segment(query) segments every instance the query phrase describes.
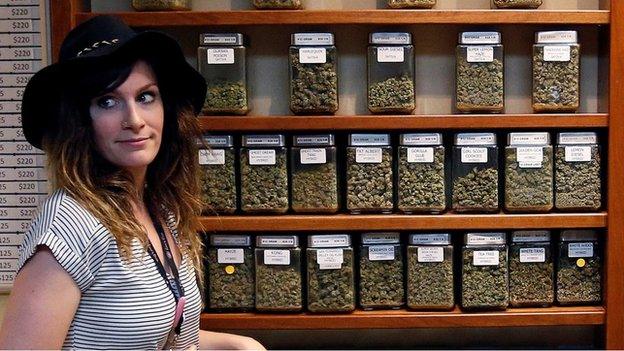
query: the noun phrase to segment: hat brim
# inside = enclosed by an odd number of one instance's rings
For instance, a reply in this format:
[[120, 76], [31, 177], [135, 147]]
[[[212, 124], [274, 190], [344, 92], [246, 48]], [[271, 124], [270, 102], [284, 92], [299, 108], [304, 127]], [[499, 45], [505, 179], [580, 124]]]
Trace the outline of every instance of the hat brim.
[[174, 99], [181, 100], [193, 107], [195, 113], [199, 114], [203, 106], [207, 89], [205, 80], [201, 74], [187, 62], [181, 49], [176, 40], [165, 33], [153, 31], [145, 31], [139, 33], [134, 37], [119, 45], [103, 47], [92, 53], [62, 62], [53, 64], [40, 70], [30, 79], [25, 89], [22, 101], [22, 126], [26, 140], [37, 148], [42, 149], [42, 139], [47, 131], [55, 130], [54, 126], [58, 121], [59, 106], [63, 97], [62, 91], [74, 82], [73, 77], [77, 77], [85, 69], [93, 69], [106, 60], [111, 60], [128, 55], [133, 55], [139, 57], [157, 57], [169, 71], [167, 75], [167, 84], [176, 85], [170, 91], [176, 95]]

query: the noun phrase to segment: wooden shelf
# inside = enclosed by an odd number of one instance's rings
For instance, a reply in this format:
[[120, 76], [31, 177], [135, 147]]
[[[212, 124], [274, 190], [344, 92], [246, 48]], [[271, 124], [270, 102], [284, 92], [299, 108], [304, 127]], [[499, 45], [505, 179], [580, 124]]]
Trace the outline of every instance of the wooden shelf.
[[200, 124], [203, 131], [302, 131], [325, 130], [394, 130], [417, 129], [493, 129], [516, 128], [602, 128], [608, 126], [609, 115], [605, 113], [594, 113], [590, 114], [481, 114], [459, 115], [388, 115], [312, 116], [206, 116], [200, 117]]
[[370, 230], [452, 230], [525, 229], [590, 228], [605, 228], [607, 223], [607, 212], [587, 213], [509, 214], [504, 213], [494, 214], [456, 214], [450, 213], [439, 215], [402, 215], [398, 214], [378, 215], [351, 215], [347, 214], [327, 215], [278, 215], [256, 216], [210, 216], [201, 218], [201, 222], [205, 231], [297, 231]]
[[[156, 12], [145, 13], [137, 12], [120, 12], [112, 14], [119, 16], [130, 25], [139, 27], [170, 26], [278, 25], [307, 25], [311, 24], [326, 25], [345, 25], [358, 24], [381, 25], [440, 24], [530, 24], [567, 24], [595, 25], [610, 24], [610, 12], [606, 10], [562, 11], [530, 10], [409, 10], [374, 9], [372, 10], [292, 10], [270, 11], [245, 10], [241, 11], [212, 11]], [[87, 12], [78, 12], [76, 18], [78, 24], [98, 14]]]
[[583, 307], [564, 307], [509, 309], [505, 311], [485, 312], [463, 312], [458, 308], [448, 312], [415, 312], [403, 310], [359, 311], [348, 314], [313, 314], [307, 313], [285, 314], [234, 313], [203, 313], [201, 317], [201, 328], [212, 330], [257, 329], [394, 329], [417, 328], [494, 327], [538, 326], [585, 325], [602, 325], [605, 321], [605, 309], [600, 306], [587, 306]]

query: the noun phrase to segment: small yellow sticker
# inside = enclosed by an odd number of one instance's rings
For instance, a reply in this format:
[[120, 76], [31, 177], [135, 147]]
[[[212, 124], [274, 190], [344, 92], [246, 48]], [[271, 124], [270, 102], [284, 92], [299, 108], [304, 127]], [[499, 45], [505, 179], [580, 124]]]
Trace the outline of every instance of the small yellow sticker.
[[228, 274], [233, 274], [235, 271], [235, 267], [231, 265], [229, 265], [225, 267], [225, 272]]
[[577, 266], [581, 268], [585, 266], [586, 265], [586, 261], [582, 258], [579, 258], [576, 262]]

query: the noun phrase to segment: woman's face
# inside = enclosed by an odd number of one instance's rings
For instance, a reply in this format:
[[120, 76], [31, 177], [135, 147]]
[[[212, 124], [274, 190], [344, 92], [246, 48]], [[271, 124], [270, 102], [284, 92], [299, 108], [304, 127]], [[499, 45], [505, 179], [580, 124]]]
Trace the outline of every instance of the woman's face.
[[160, 147], [164, 118], [164, 110], [155, 75], [150, 66], [143, 61], [138, 61], [134, 66], [126, 81], [110, 93], [92, 99], [90, 103], [90, 110], [97, 148], [101, 155], [110, 162], [133, 173], [145, 171], [150, 163], [155, 159]]

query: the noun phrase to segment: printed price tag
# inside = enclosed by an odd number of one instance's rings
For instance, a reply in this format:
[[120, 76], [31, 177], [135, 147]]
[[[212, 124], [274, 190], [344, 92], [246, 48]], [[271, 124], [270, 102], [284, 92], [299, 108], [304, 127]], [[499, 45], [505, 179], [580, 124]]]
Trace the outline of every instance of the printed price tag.
[[36, 148], [27, 142], [5, 142], [0, 144], [0, 154], [27, 154], [44, 155], [44, 152]]
[[208, 149], [199, 150], [199, 165], [225, 165], [225, 150], [221, 149], [214, 149], [206, 150]]
[[37, 208], [33, 207], [29, 208], [7, 207], [3, 207], [5, 208], [0, 208], [0, 219], [4, 220], [6, 219], [27, 220], [31, 220], [35, 216], [37, 212]]
[[20, 87], [16, 87], [18, 88], [0, 88], [0, 100], [17, 100], [21, 101], [23, 96], [24, 90], [26, 88]]
[[0, 128], [11, 127], [21, 127], [22, 123], [22, 120], [21, 115], [17, 114], [10, 115], [6, 114], [4, 115], [0, 115]]
[[327, 63], [327, 54], [325, 48], [299, 48], [299, 57], [300, 63], [307, 64]]
[[12, 259], [0, 259], [0, 271], [5, 272], [13, 272], [17, 271], [18, 259], [19, 258], [16, 258]]
[[388, 62], [404, 62], [405, 60], [404, 47], [378, 47], [377, 50], [377, 61], [381, 63]]
[[407, 150], [407, 159], [408, 163], [430, 163], [434, 162], [434, 149], [430, 147], [426, 147], [422, 148], [418, 147], [408, 147]]
[[25, 87], [32, 76], [32, 74], [5, 74], [3, 73], [0, 77], [0, 87]]
[[35, 73], [41, 68], [42, 64], [40, 60], [29, 60], [25, 61], [0, 61], [0, 72], [23, 73]]
[[268, 249], [264, 251], [264, 265], [290, 265], [290, 250], [282, 250]]
[[544, 61], [551, 62], [567, 62], [571, 60], [571, 50], [570, 46], [564, 45], [550, 45], [548, 46], [544, 46], [543, 51], [544, 49]]
[[4, 155], [0, 155], [0, 167], [41, 167], [45, 166], [45, 156], [41, 155], [20, 155], [14, 156]]
[[19, 247], [17, 246], [0, 246], [0, 259], [15, 259], [19, 258]]
[[24, 32], [37, 33], [41, 31], [40, 19], [16, 19], [14, 20], [0, 20], [0, 32], [17, 33]]
[[207, 64], [235, 64], [234, 49], [228, 48], [216, 48], [214, 49], [207, 49]]
[[381, 163], [383, 156], [382, 152], [382, 148], [362, 147], [358, 147], [360, 148], [356, 148], [356, 163]]
[[461, 163], [488, 163], [488, 148], [484, 148], [463, 147], [461, 150]]
[[0, 60], [38, 60], [42, 59], [42, 55], [41, 48], [20, 47], [16, 48], [0, 48]]
[[317, 262], [319, 265], [319, 269], [323, 270], [340, 269], [344, 260], [343, 249], [317, 249]]
[[4, 286], [5, 287], [9, 287], [12, 285], [15, 278], [16, 272], [3, 272], [1, 273], [0, 274], [0, 287]]
[[13, 7], [4, 7], [0, 8], [0, 19], [37, 19], [40, 17], [39, 10], [39, 6], [35, 6], [23, 7], [11, 6]]
[[0, 129], [0, 141], [15, 141], [19, 140], [21, 141], [25, 141], [25, 139], [22, 128], [2, 128], [4, 129]]
[[520, 248], [520, 263], [542, 263], [546, 261], [545, 252], [545, 248]]
[[[11, 101], [0, 101], [0, 114], [11, 113], [21, 113], [21, 101], [17, 102]], [[2, 63], [0, 63], [1, 67]], [[2, 72], [1, 68], [0, 72]], [[1, 138], [0, 136], [0, 140], [2, 140]]]
[[326, 150], [322, 148], [310, 148], [306, 149], [300, 149], [300, 159], [302, 164], [323, 164], [327, 163], [326, 156]]
[[37, 5], [39, 4], [39, 0], [0, 0], [0, 5], [18, 6], [19, 5]]
[[249, 150], [249, 165], [276, 165], [276, 154], [275, 150], [269, 149], [262, 149], [258, 150]]
[[244, 263], [244, 249], [228, 248], [226, 249], [217, 249], [217, 259], [218, 263], [223, 264], [239, 264]]
[[468, 46], [467, 49], [467, 62], [471, 63], [476, 62], [494, 62], [494, 48], [491, 46]]
[[440, 247], [418, 247], [417, 254], [418, 262], [444, 262], [444, 248]]
[[517, 160], [520, 168], [541, 168], [543, 159], [543, 147], [518, 147], [516, 151], [517, 151]]
[[395, 246], [378, 245], [370, 246], [368, 250], [369, 252], [369, 261], [374, 261], [395, 260]]
[[46, 180], [46, 174], [44, 168], [12, 168], [14, 169], [6, 168], [0, 168], [0, 181], [4, 181], [8, 180], [12, 181], [16, 180], [20, 181], [37, 180]]
[[22, 243], [24, 239], [24, 235], [22, 234], [8, 234], [4, 233], [6, 234], [0, 234], [0, 245], [7, 245], [20, 246]]
[[590, 146], [567, 146], [564, 148], [565, 160], [567, 162], [588, 162], [592, 160], [592, 151]]
[[489, 250], [487, 251], [474, 251], [473, 256], [473, 266], [499, 266], [499, 251], [493, 250]]
[[585, 257], [585, 258], [594, 256], [593, 248], [593, 243], [589, 243], [572, 243], [568, 244], [568, 257], [572, 258]]
[[0, 207], [3, 206], [31, 207], [36, 207], [42, 203], [46, 199], [47, 195], [33, 195], [17, 194], [19, 195], [11, 194], [12, 195], [4, 194], [0, 194]]
[[0, 34], [0, 46], [15, 46], [19, 47], [30, 46], [41, 46], [41, 36], [42, 35], [38, 34], [11, 33], [7, 34]]
[[[34, 182], [0, 182], [0, 193], [3, 194], [46, 194], [48, 189], [48, 183], [44, 181], [40, 182], [32, 181]], [[1, 214], [2, 209], [0, 209]]]

